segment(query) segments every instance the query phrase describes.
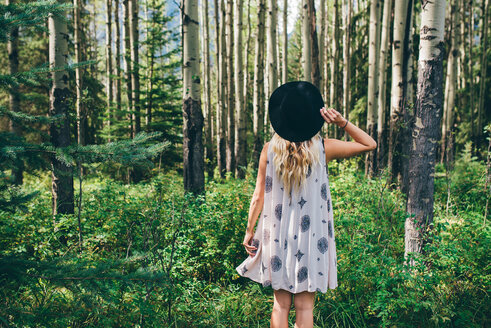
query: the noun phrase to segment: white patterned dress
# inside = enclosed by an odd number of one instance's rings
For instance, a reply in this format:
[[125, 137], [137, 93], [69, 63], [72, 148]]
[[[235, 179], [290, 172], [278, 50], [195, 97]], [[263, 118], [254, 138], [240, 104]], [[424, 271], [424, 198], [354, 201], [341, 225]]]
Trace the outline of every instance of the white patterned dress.
[[337, 286], [337, 262], [331, 196], [323, 140], [319, 135], [313, 138], [315, 148], [319, 146], [320, 163], [309, 169], [303, 188], [299, 194], [293, 191], [291, 202], [289, 195], [283, 191], [283, 182], [276, 176], [273, 158], [274, 154], [272, 150], [268, 145], [265, 185], [264, 205], [251, 243], [258, 248], [254, 257], [248, 256], [236, 269], [241, 276], [250, 278], [266, 287], [270, 286], [275, 290], [281, 289], [296, 293], [305, 291], [326, 293], [328, 288], [334, 290]]

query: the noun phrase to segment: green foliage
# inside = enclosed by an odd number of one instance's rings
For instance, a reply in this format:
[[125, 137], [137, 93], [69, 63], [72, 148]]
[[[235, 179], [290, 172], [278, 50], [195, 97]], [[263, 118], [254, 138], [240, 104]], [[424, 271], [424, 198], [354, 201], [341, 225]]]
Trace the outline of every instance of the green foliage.
[[[255, 172], [249, 171], [245, 180], [229, 180], [209, 183], [204, 197], [184, 195], [181, 178], [174, 172], [159, 174], [146, 184], [126, 185], [109, 179], [91, 178], [85, 182], [81, 216], [83, 247], [78, 246], [77, 216], [73, 215], [58, 217], [58, 225], [54, 228], [50, 208], [50, 178], [46, 175], [28, 176], [23, 188], [40, 193], [27, 206], [26, 212], [0, 212], [0, 289], [1, 297], [0, 318], [12, 326], [64, 327], [69, 326], [132, 326], [136, 323], [157, 327], [261, 327], [269, 325], [272, 303], [272, 290], [239, 276], [235, 269], [247, 256], [241, 244], [244, 235], [250, 199], [255, 184]], [[426, 255], [416, 258], [417, 266], [411, 274], [404, 263], [404, 223], [406, 219], [403, 194], [389, 188], [388, 176], [368, 181], [356, 167], [356, 158], [348, 161], [329, 163], [330, 182], [335, 222], [339, 286], [325, 294], [317, 294], [314, 315], [316, 327], [396, 327], [485, 327], [490, 302], [486, 290], [490, 283], [488, 274], [490, 229], [483, 225], [483, 214], [456, 205], [448, 216], [445, 210], [446, 190], [437, 188], [434, 226], [429, 232], [432, 242], [426, 246]], [[456, 190], [464, 190], [469, 181], [476, 181], [475, 189], [483, 187], [479, 169], [469, 170], [467, 178], [454, 180]], [[62, 227], [69, 231], [67, 246], [61, 245], [58, 240]], [[452, 175], [460, 176], [458, 165]], [[432, 264], [429, 270], [424, 264], [424, 260]], [[290, 324], [296, 319], [291, 311]]]
[[445, 204], [445, 209], [447, 205], [453, 214], [462, 212], [469, 213], [484, 213], [486, 201], [490, 196], [488, 191], [484, 188], [486, 177], [486, 165], [482, 161], [478, 161], [476, 156], [472, 156], [471, 143], [468, 142], [460, 155], [453, 164], [453, 169], [446, 177], [444, 165], [437, 165], [436, 170], [437, 174], [437, 178], [435, 182], [435, 189], [437, 190], [436, 197], [440, 197], [441, 203]]

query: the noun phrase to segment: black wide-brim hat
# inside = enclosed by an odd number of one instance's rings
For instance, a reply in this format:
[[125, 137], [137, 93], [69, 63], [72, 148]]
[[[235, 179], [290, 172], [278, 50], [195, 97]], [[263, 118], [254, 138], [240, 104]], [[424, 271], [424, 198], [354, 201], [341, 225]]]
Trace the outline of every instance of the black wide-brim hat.
[[313, 84], [305, 81], [295, 81], [286, 83], [277, 88], [272, 94], [269, 100], [269, 115], [270, 121], [275, 132], [283, 138], [292, 142], [302, 142], [310, 139], [320, 131], [325, 121], [321, 115], [320, 110], [324, 105], [321, 93]]

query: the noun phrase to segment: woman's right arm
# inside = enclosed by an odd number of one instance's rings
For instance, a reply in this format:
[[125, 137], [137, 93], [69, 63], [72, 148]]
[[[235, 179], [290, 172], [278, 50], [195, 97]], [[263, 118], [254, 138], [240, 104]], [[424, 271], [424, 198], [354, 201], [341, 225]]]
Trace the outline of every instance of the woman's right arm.
[[[368, 134], [350, 122], [349, 121], [344, 130], [355, 140], [348, 142], [336, 139], [325, 138], [324, 143], [326, 151], [326, 163], [333, 159], [340, 158], [348, 158], [369, 151], [374, 150], [377, 146], [376, 141]], [[341, 127], [345, 126], [347, 121], [340, 113], [333, 109], [326, 109], [321, 109], [321, 114], [327, 123], [334, 123]]]

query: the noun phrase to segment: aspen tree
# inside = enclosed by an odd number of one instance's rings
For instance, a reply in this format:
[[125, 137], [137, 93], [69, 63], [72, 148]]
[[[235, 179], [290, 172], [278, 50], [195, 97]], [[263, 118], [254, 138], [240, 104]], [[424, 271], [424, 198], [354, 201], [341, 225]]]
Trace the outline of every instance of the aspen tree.
[[132, 89], [131, 87], [132, 97], [132, 107], [134, 128], [133, 129], [135, 135], [140, 132], [141, 128], [140, 105], [140, 92], [139, 69], [139, 41], [138, 18], [138, 0], [129, 0], [130, 18], [130, 37], [131, 59], [132, 64], [131, 77], [131, 81]]
[[236, 70], [235, 79], [235, 95], [236, 99], [235, 108], [235, 115], [236, 119], [235, 126], [235, 151], [236, 161], [235, 174], [237, 178], [245, 178], [245, 169], [247, 165], [246, 152], [246, 115], [243, 88], [243, 69], [242, 46], [242, 40], [243, 0], [236, 0], [235, 7], [235, 46], [234, 50], [235, 56], [235, 66]]
[[135, 135], [133, 120], [133, 95], [131, 79], [132, 77], [132, 69], [133, 65], [131, 59], [130, 29], [130, 10], [129, 6], [130, 4], [129, 0], [123, 0], [123, 24], [124, 28], [123, 29], [124, 35], [123, 39], [124, 43], [124, 51], [125, 73], [128, 105], [127, 106], [129, 114], [128, 116], [129, 120], [129, 128], [130, 136], [132, 139]]
[[377, 120], [377, 148], [376, 152], [377, 156], [377, 167], [380, 168], [384, 167], [384, 160], [386, 152], [386, 138], [387, 134], [386, 121], [386, 112], [387, 104], [386, 100], [387, 80], [387, 60], [389, 48], [389, 36], [392, 7], [393, 0], [384, 0], [383, 15], [381, 32], [380, 51], [379, 65], [378, 86], [379, 90], [377, 104], [378, 104], [377, 111], [378, 109]]
[[[415, 107], [415, 120], [412, 126], [412, 137], [409, 158], [409, 181], [407, 211], [409, 215], [405, 222], [405, 259], [408, 260], [409, 253], [416, 255], [424, 252], [424, 246], [428, 243], [427, 232], [431, 227], [433, 219], [434, 189], [434, 176], [436, 156], [436, 145], [440, 137], [440, 112], [443, 104], [443, 66], [444, 48], [443, 41], [445, 17], [445, 0], [436, 0], [426, 2], [422, 5], [419, 49], [417, 95]], [[415, 260], [411, 259], [408, 263], [412, 268], [415, 264]]]
[[[372, 0], [370, 4], [369, 42], [368, 73], [368, 83], [367, 106], [367, 133], [377, 141], [377, 116], [378, 112], [376, 111], [377, 105], [379, 62], [380, 47], [379, 28], [379, 12], [380, 2], [377, 0]], [[376, 152], [367, 152], [365, 164], [365, 174], [371, 177], [375, 174], [377, 168], [376, 165]]]
[[455, 107], [455, 100], [457, 89], [457, 78], [458, 60], [460, 56], [460, 35], [459, 31], [461, 22], [460, 19], [460, 10], [457, 0], [452, 0], [450, 13], [451, 17], [451, 24], [450, 28], [451, 38], [451, 45], [447, 61], [447, 66], [445, 86], [442, 127], [442, 132], [440, 161], [442, 164], [446, 158], [447, 165], [453, 160], [452, 151], [452, 144], [453, 122]]
[[283, 32], [282, 36], [283, 40], [283, 47], [282, 68], [282, 84], [286, 83], [288, 79], [288, 37], [287, 28], [288, 8], [288, 4], [287, 0], [283, 0]]
[[185, 190], [195, 193], [202, 193], [204, 190], [204, 164], [202, 139], [203, 117], [201, 109], [200, 92], [199, 46], [198, 0], [183, 0], [182, 9], [182, 23], [183, 75], [183, 178]]
[[224, 57], [225, 57], [225, 28], [224, 24], [225, 20], [225, 11], [224, 0], [215, 0], [215, 17], [217, 53], [217, 59], [218, 69], [216, 70], [217, 74], [217, 107], [216, 112], [217, 128], [216, 126], [217, 134], [217, 159], [218, 169], [220, 177], [225, 177], [226, 161], [226, 126], [225, 128], [226, 120], [225, 102], [226, 90], [226, 73]]
[[210, 82], [210, 69], [209, 30], [209, 4], [208, 0], [203, 0], [202, 17], [203, 26], [202, 24], [203, 36], [203, 71], [204, 83], [203, 87], [204, 111], [206, 115], [205, 142], [205, 147], [206, 157], [208, 164], [207, 166], [208, 170], [209, 179], [212, 178], [213, 170], [211, 164], [213, 161], [212, 127], [213, 126], [211, 101]]
[[225, 25], [226, 41], [226, 50], [227, 92], [226, 102], [227, 114], [227, 127], [226, 150], [226, 171], [229, 172], [235, 173], [235, 155], [234, 151], [235, 147], [235, 103], [234, 90], [235, 92], [234, 81], [234, 62], [233, 58], [234, 40], [234, 25], [233, 4], [233, 0], [227, 0]]
[[266, 93], [266, 98], [277, 88], [278, 75], [276, 61], [277, 59], [276, 44], [277, 14], [276, 9], [276, 0], [268, 0], [267, 29], [267, 64], [268, 68], [267, 73], [268, 93]]
[[338, 90], [338, 78], [339, 56], [339, 37], [340, 33], [339, 26], [339, 0], [334, 0], [333, 7], [333, 20], [332, 18], [333, 26], [332, 31], [333, 35], [332, 40], [331, 73], [330, 84], [330, 97], [329, 95], [330, 102], [330, 106], [338, 110], [339, 110], [339, 105], [337, 92]]
[[308, 0], [302, 0], [302, 45], [302, 64], [304, 76], [304, 81], [312, 82], [312, 51], [310, 39], [310, 30], [309, 9]]
[[115, 43], [115, 62], [114, 73], [115, 77], [114, 82], [114, 97], [116, 109], [115, 115], [118, 120], [120, 118], [119, 114], [121, 110], [121, 53], [120, 46], [121, 42], [120, 27], [119, 8], [120, 0], [114, 0], [114, 12], [115, 38], [116, 36]]
[[[343, 41], [344, 41], [343, 48], [344, 55], [343, 62], [343, 116], [347, 119], [349, 119], [350, 105], [350, 77], [351, 73], [350, 68], [351, 61], [350, 60], [351, 34], [352, 0], [345, 0], [343, 7], [345, 8], [345, 12], [343, 16], [343, 23], [345, 31]], [[348, 139], [348, 134], [345, 130], [344, 137], [347, 142]]]
[[402, 175], [403, 173], [401, 160], [403, 160], [402, 154], [403, 126], [405, 113], [402, 111], [406, 108], [407, 86], [408, 78], [407, 73], [409, 32], [410, 16], [412, 12], [412, 0], [399, 0], [394, 2], [394, 19], [392, 55], [392, 75], [391, 98], [390, 121], [388, 153], [388, 167], [392, 174], [392, 177], [397, 177], [402, 186]]
[[[66, 20], [56, 15], [50, 14], [48, 18], [49, 40], [49, 65], [52, 70], [51, 74], [52, 82], [50, 93], [49, 117], [62, 116], [61, 122], [52, 123], [49, 130], [51, 143], [55, 147], [68, 147], [70, 142], [69, 104], [70, 92], [68, 88], [68, 72], [65, 67], [68, 65], [68, 37]], [[60, 214], [74, 214], [74, 202], [73, 179], [72, 171], [70, 166], [53, 156], [51, 159], [52, 181], [52, 212], [53, 216]]]
[[[105, 43], [106, 49], [106, 84], [107, 110], [107, 118], [106, 125], [109, 129], [111, 126], [112, 114], [111, 109], [113, 101], [113, 94], [112, 83], [113, 85], [112, 76], [112, 69], [113, 71], [112, 62], [112, 16], [111, 18], [112, 10], [112, 0], [106, 0], [106, 28]], [[108, 141], [112, 140], [109, 136]]]
[[258, 20], [257, 33], [255, 49], [255, 57], [253, 101], [253, 132], [254, 136], [253, 155], [254, 167], [257, 168], [258, 163], [263, 144], [264, 132], [264, 117], [265, 111], [263, 106], [264, 102], [263, 86], [264, 80], [264, 45], [265, 29], [264, 25], [265, 21], [265, 0], [258, 0]]

